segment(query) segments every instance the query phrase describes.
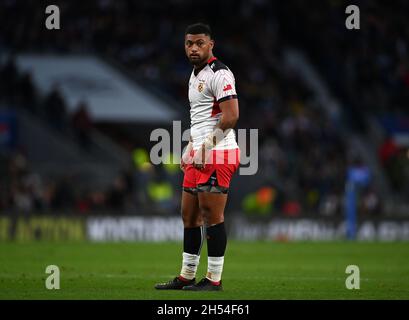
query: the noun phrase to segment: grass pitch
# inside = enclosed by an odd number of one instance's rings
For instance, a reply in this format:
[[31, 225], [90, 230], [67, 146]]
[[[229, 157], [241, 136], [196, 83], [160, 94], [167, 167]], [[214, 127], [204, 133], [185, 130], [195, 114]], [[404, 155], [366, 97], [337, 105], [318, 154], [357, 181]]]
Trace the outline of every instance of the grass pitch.
[[[353, 243], [349, 242], [327, 243], [309, 242], [305, 243], [243, 242], [229, 241], [225, 261], [223, 277], [224, 292], [207, 292], [157, 291], [153, 287], [156, 282], [166, 281], [178, 274], [181, 269], [181, 243], [0, 243], [0, 299], [190, 299], [370, 299], [409, 299], [409, 244], [401, 243]], [[347, 290], [344, 282], [348, 276], [345, 272], [347, 265], [357, 265], [360, 269], [360, 290]], [[46, 290], [45, 281], [48, 276], [45, 272], [47, 265], [57, 265], [60, 270], [60, 290]], [[205, 274], [207, 265], [206, 248], [204, 248], [198, 273], [199, 278]]]

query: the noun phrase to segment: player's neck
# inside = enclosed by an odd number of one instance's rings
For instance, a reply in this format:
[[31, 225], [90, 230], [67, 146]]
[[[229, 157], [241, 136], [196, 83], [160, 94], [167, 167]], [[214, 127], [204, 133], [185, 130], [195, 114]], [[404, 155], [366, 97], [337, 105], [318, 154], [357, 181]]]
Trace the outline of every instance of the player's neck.
[[194, 69], [196, 70], [200, 70], [204, 68], [209, 62], [215, 60], [214, 56], [212, 55], [214, 54], [210, 54], [208, 58], [203, 63], [199, 65], [194, 65]]
[[194, 65], [194, 70], [195, 72], [199, 72], [201, 70], [207, 65], [207, 61], [205, 61], [205, 62], [199, 65]]
[[211, 54], [207, 60], [203, 63], [199, 65], [194, 65], [194, 73], [196, 77], [198, 74], [209, 62], [214, 60], [215, 59], [212, 54]]

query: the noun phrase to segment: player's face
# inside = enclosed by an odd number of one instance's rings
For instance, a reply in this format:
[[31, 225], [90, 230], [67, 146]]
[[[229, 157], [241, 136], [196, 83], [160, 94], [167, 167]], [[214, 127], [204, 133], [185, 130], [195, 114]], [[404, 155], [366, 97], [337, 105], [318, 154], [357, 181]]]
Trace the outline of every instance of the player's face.
[[210, 37], [204, 34], [197, 34], [193, 35], [188, 33], [185, 37], [185, 51], [188, 58], [191, 63], [195, 66], [199, 66], [205, 63], [209, 58], [211, 54], [214, 45], [214, 41], [210, 39]]

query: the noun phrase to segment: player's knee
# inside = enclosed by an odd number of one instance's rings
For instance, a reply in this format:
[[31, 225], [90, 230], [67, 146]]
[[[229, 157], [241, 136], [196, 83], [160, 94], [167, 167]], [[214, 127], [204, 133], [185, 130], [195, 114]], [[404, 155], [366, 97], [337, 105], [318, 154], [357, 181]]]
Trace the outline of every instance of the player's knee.
[[182, 210], [181, 214], [182, 216], [182, 220], [185, 228], [186, 227], [190, 224], [191, 218], [186, 212]]
[[203, 204], [200, 208], [201, 210], [204, 222], [208, 226], [211, 219], [211, 212], [210, 208], [204, 205]]
[[182, 211], [182, 219], [184, 227], [185, 228], [193, 228], [198, 227], [203, 225], [203, 221], [202, 217], [198, 214], [193, 214], [190, 212], [186, 212]]
[[204, 224], [208, 226], [209, 226], [217, 224], [224, 222], [224, 216], [223, 212], [219, 212], [206, 206], [207, 205], [202, 205], [200, 208], [203, 216]]
[[207, 222], [207, 226], [210, 226], [217, 225], [224, 222], [224, 217], [223, 215], [219, 215], [217, 216], [212, 216]]

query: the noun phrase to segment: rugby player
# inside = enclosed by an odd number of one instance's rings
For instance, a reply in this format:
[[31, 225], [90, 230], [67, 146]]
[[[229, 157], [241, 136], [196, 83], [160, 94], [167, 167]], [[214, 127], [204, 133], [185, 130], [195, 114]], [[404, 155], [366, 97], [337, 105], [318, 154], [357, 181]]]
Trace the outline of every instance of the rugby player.
[[[209, 25], [198, 23], [187, 27], [185, 34], [185, 52], [193, 68], [189, 83], [190, 116], [191, 120], [190, 141], [181, 159], [181, 168], [184, 174], [181, 208], [184, 227], [183, 254], [182, 266], [180, 275], [165, 283], [155, 284], [155, 289], [165, 289], [203, 291], [215, 291], [222, 290], [222, 274], [227, 243], [226, 231], [224, 221], [224, 212], [228, 197], [228, 192], [231, 178], [239, 166], [240, 151], [236, 141], [234, 129], [239, 117], [239, 109], [234, 76], [230, 69], [213, 55], [214, 42]], [[196, 283], [196, 272], [198, 267], [202, 245], [205, 237], [207, 241], [208, 255], [207, 275]]]

